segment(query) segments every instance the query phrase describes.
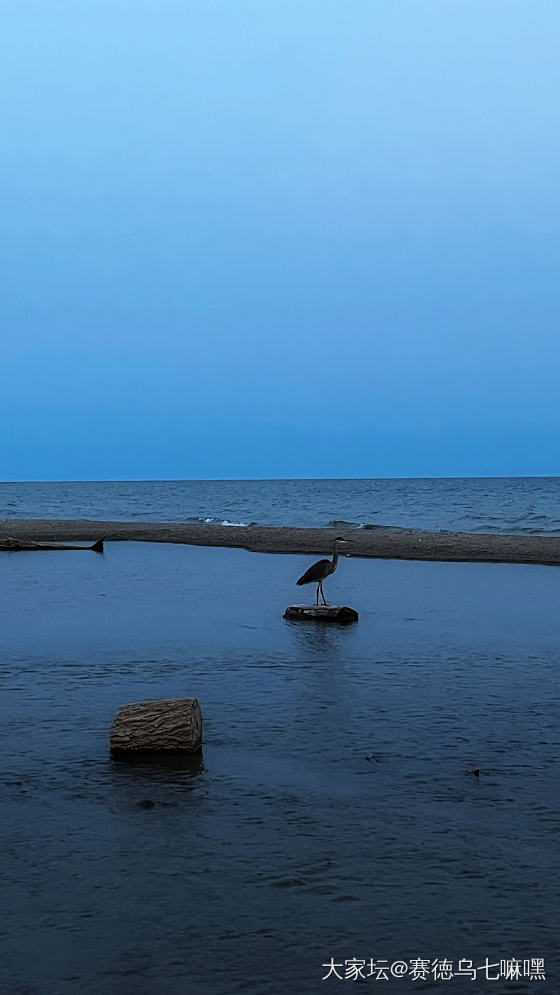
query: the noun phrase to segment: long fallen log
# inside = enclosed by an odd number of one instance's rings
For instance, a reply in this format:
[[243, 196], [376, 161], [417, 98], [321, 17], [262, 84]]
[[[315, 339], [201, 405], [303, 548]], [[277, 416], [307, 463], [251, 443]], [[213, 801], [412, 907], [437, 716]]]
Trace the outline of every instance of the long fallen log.
[[0, 551], [4, 551], [15, 552], [19, 551], [70, 550], [88, 550], [100, 553], [104, 553], [104, 541], [101, 539], [88, 546], [54, 543], [47, 543], [30, 540], [21, 540], [8, 537], [0, 542]]

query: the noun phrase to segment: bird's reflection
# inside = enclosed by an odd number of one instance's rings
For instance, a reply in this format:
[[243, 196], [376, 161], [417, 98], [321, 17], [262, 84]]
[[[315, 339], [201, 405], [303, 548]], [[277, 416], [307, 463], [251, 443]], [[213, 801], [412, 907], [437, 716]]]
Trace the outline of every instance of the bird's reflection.
[[328, 658], [330, 662], [339, 658], [341, 654], [341, 649], [345, 645], [348, 632], [345, 627], [341, 627], [328, 623], [320, 623], [308, 621], [296, 621], [287, 623], [303, 657], [307, 656]]

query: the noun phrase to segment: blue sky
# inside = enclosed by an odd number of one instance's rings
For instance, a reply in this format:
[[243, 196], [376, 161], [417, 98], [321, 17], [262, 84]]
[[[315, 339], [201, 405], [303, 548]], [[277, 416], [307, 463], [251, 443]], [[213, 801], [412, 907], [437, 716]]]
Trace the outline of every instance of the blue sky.
[[467, 0], [265, 0], [29, 0], [4, 6], [0, 58], [3, 152], [2, 324], [1, 479], [56, 479], [559, 474], [559, 290], [560, 8], [556, 0]]

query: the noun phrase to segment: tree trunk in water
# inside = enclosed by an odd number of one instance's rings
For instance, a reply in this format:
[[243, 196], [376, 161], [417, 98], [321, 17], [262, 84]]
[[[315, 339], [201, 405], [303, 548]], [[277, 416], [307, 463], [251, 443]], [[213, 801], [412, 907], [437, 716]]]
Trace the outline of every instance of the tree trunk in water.
[[168, 701], [149, 701], [125, 705], [120, 707], [110, 732], [110, 746], [112, 754], [120, 754], [146, 752], [194, 752], [202, 746], [202, 713], [197, 699], [188, 698]]
[[354, 609], [347, 606], [334, 606], [312, 605], [307, 606], [299, 605], [287, 607], [283, 618], [293, 621], [306, 621], [333, 622], [343, 624], [348, 624], [359, 620], [358, 612]]

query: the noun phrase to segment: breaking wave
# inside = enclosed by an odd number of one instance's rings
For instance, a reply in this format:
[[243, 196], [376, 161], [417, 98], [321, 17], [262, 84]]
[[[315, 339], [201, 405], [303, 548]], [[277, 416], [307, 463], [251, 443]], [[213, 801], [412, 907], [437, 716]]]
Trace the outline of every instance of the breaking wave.
[[244, 522], [234, 522], [218, 517], [211, 517], [205, 518], [197, 516], [190, 516], [184, 520], [188, 524], [202, 524], [218, 526], [244, 527], [259, 524], [255, 522], [246, 523]]

